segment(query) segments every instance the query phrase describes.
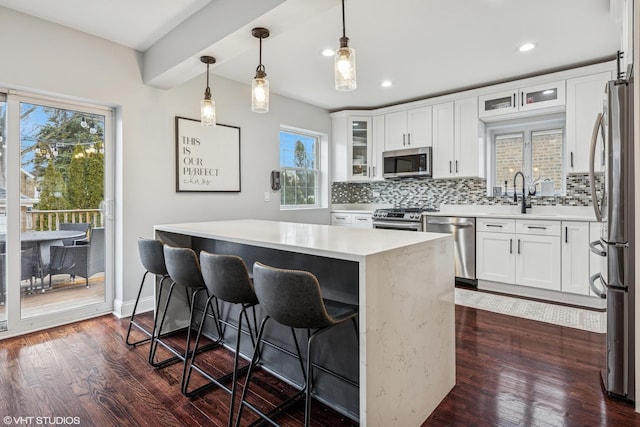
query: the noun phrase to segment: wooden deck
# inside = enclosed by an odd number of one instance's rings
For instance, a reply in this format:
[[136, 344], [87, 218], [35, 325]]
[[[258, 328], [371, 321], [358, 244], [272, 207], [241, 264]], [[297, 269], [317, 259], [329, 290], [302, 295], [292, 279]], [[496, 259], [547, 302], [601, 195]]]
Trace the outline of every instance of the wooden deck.
[[[42, 287], [40, 280], [36, 280], [32, 287], [27, 280], [21, 283], [21, 317], [26, 318], [38, 316], [65, 310], [72, 308], [104, 301], [105, 293], [104, 274], [96, 274], [89, 279], [89, 289], [85, 285], [85, 279], [78, 277], [73, 281], [69, 275], [55, 275], [50, 289], [47, 276]], [[0, 320], [5, 319], [5, 304], [0, 306]]]

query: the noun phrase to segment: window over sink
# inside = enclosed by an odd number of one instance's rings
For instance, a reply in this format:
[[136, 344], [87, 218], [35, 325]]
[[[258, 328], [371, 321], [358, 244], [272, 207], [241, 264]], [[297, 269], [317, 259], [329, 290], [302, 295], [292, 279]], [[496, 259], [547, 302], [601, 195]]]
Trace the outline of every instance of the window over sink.
[[[522, 171], [528, 185], [536, 187], [536, 195], [545, 195], [549, 196], [566, 194], [566, 173], [563, 160], [565, 133], [565, 123], [564, 114], [491, 123], [487, 128], [489, 171], [487, 183], [489, 195], [493, 195], [493, 188], [500, 187], [502, 193], [513, 194], [513, 179], [516, 172]], [[516, 191], [521, 191], [522, 185], [518, 180]]]

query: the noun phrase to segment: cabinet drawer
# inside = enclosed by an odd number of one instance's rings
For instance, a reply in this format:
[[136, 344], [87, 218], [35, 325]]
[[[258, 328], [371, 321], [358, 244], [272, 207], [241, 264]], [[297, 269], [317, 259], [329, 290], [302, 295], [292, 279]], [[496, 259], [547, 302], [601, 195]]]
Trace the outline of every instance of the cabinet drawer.
[[533, 220], [527, 220], [523, 219], [521, 220], [516, 220], [516, 233], [519, 234], [542, 235], [557, 236], [561, 235], [561, 221]]
[[332, 213], [331, 216], [331, 225], [351, 226], [352, 222], [352, 214], [346, 213]]
[[353, 214], [352, 217], [352, 227], [361, 228], [373, 228], [372, 219], [372, 215], [370, 214]]
[[515, 233], [515, 220], [511, 219], [503, 218], [477, 218], [477, 224], [476, 222], [477, 231], [484, 232], [509, 233]]

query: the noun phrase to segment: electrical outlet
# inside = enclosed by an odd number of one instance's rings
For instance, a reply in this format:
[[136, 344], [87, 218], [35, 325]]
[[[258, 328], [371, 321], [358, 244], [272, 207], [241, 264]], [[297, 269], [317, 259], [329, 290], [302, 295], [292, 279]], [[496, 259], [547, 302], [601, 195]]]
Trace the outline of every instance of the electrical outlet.
[[267, 190], [264, 194], [264, 200], [265, 202], [269, 202], [270, 200], [270, 194]]

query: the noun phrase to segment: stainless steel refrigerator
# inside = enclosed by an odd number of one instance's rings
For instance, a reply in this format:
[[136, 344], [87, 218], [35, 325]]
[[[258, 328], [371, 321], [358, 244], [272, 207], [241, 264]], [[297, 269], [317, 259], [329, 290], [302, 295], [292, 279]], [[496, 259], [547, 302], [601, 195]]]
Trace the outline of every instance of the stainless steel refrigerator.
[[[634, 248], [635, 220], [633, 141], [633, 78], [627, 80], [621, 79], [608, 82], [605, 89], [606, 97], [603, 112], [599, 114], [594, 128], [590, 156], [590, 181], [592, 198], [597, 219], [602, 222], [601, 240], [590, 243], [591, 251], [606, 258], [606, 273], [593, 275], [589, 281], [593, 292], [607, 300], [607, 337], [606, 370], [602, 374], [604, 386], [610, 395], [630, 401], [635, 401], [634, 331], [635, 327], [635, 281]], [[602, 176], [595, 172], [601, 165], [604, 169]], [[596, 142], [601, 135], [603, 142], [602, 146]]]

